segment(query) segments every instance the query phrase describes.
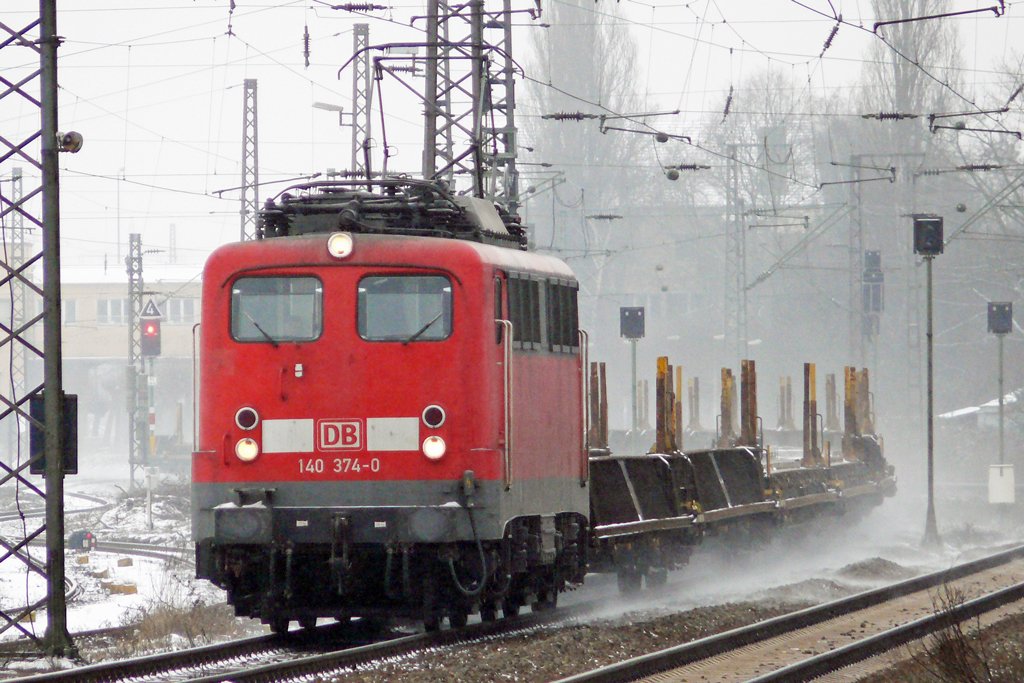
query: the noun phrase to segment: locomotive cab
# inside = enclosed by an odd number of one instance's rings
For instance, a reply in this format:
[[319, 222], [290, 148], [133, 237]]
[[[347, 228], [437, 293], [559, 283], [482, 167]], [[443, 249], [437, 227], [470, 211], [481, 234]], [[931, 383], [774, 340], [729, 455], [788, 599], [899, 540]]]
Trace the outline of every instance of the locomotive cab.
[[340, 232], [285, 236], [223, 247], [210, 257], [204, 273], [199, 446], [193, 458], [193, 524], [198, 574], [226, 589], [238, 615], [258, 616], [280, 631], [293, 619], [310, 626], [318, 617], [397, 616], [421, 619], [432, 629], [445, 617], [458, 626], [474, 611], [493, 619], [499, 607], [513, 615], [524, 603], [549, 608], [563, 586], [581, 581], [586, 568], [587, 473], [582, 424], [582, 361], [576, 326], [575, 279], [559, 260], [469, 240]]

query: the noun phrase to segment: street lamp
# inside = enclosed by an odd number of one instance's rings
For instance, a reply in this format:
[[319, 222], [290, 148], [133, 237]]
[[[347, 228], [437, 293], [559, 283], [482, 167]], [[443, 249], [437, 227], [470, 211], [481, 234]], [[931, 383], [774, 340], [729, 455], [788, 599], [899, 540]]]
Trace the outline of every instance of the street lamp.
[[943, 252], [943, 218], [938, 216], [915, 215], [913, 224], [914, 252], [924, 257], [926, 265], [927, 326], [926, 330], [927, 350], [927, 497], [928, 495], [925, 533], [922, 545], [934, 547], [939, 545], [940, 540], [937, 528], [934, 503], [934, 395], [933, 372], [933, 297], [932, 264], [933, 258]]
[[312, 105], [313, 108], [329, 111], [338, 112], [339, 126], [345, 126], [344, 115], [344, 110], [342, 106], [330, 103], [315, 101]]

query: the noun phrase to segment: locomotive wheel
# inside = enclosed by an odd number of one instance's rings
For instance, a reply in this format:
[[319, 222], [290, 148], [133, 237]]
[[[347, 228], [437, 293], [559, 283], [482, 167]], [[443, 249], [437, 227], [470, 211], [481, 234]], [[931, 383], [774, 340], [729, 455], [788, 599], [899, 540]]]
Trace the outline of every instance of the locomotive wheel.
[[272, 632], [279, 635], [288, 633], [290, 622], [288, 618], [280, 616], [274, 616], [269, 621], [269, 626]]
[[454, 607], [449, 613], [449, 623], [450, 627], [456, 629], [465, 627], [468, 622], [468, 612], [464, 609], [460, 607]]
[[642, 575], [639, 571], [629, 568], [623, 568], [618, 570], [617, 579], [618, 587], [621, 594], [627, 595], [636, 593], [641, 590], [642, 584]]
[[520, 612], [520, 604], [512, 598], [507, 598], [502, 601], [502, 611], [504, 618], [510, 618], [518, 616]]
[[493, 601], [487, 601], [480, 606], [480, 617], [483, 622], [494, 622], [497, 618], [497, 604]]
[[429, 571], [423, 576], [422, 591], [422, 604], [424, 627], [427, 632], [434, 632], [440, 630], [442, 617], [442, 613], [437, 606], [437, 588], [434, 575]]
[[317, 618], [312, 616], [305, 617], [301, 617], [299, 620], [299, 624], [302, 629], [308, 632], [315, 630], [317, 622]]

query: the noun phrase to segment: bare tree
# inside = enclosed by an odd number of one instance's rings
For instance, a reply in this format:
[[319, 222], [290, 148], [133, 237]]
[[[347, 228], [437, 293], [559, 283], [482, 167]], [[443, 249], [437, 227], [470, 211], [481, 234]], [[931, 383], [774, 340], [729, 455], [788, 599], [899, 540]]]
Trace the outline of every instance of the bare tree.
[[[580, 277], [583, 293], [592, 297], [583, 314], [593, 317], [595, 304], [616, 264], [611, 257], [628, 245], [635, 226], [623, 229], [631, 208], [637, 204], [636, 179], [648, 136], [615, 131], [599, 132], [600, 121], [589, 117], [578, 120], [557, 115], [579, 112], [591, 116], [606, 116], [622, 127], [641, 127], [635, 122], [614, 117], [641, 112], [642, 101], [636, 91], [636, 49], [629, 32], [613, 24], [614, 17], [584, 0], [546, 5], [544, 19], [550, 28], [536, 33], [534, 58], [526, 69], [530, 79], [522, 99], [527, 143], [535, 152], [529, 159], [552, 164], [553, 172], [561, 173], [552, 191], [550, 214], [540, 209], [540, 197], [531, 204], [531, 217], [538, 248], [552, 248], [571, 261]], [[526, 174], [533, 167], [524, 164]]]

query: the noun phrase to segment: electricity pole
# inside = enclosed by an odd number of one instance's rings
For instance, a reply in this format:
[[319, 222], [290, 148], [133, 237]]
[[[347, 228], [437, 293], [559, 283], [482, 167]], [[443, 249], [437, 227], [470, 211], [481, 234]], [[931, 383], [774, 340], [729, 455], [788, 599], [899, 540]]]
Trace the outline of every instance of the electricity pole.
[[[0, 101], [11, 96], [18, 106], [35, 105], [39, 111], [39, 126], [15, 140], [0, 135], [0, 177], [7, 175], [3, 167], [13, 158], [31, 164], [27, 177], [19, 168], [10, 170], [13, 189], [8, 198], [0, 188], [0, 221], [10, 216], [21, 238], [25, 221], [41, 229], [42, 240], [40, 253], [15, 255], [15, 260], [0, 263], [3, 273], [0, 287], [10, 287], [12, 298], [20, 290], [35, 298], [31, 310], [41, 309], [43, 314], [31, 320], [18, 320], [17, 309], [3, 325], [0, 351], [14, 362], [33, 353], [42, 365], [42, 382], [33, 386], [5, 380], [0, 387], [0, 421], [10, 426], [16, 437], [9, 464], [0, 461], [0, 487], [5, 486], [21, 507], [26, 496], [38, 495], [45, 499], [45, 516], [42, 524], [34, 528], [26, 519], [23, 539], [4, 538], [5, 551], [0, 559], [18, 572], [32, 570], [46, 580], [47, 596], [29, 605], [0, 609], [0, 633], [14, 628], [52, 656], [74, 655], [75, 649], [67, 630], [65, 583], [63, 483], [68, 432], [64, 428], [65, 407], [61, 371], [61, 326], [59, 172], [57, 156], [60, 151], [78, 152], [82, 141], [77, 133], [57, 134], [57, 51], [60, 41], [56, 30], [56, 0], [41, 0], [39, 16], [22, 28], [13, 28], [0, 21], [0, 48], [11, 67], [4, 71], [6, 88], [0, 91]], [[46, 610], [47, 628], [41, 639], [20, 623], [42, 607]], [[30, 541], [45, 537], [47, 561], [43, 567], [27, 552]], [[32, 426], [34, 448], [29, 451], [19, 428], [23, 420]], [[45, 492], [28, 476], [33, 469], [44, 474]], [[42, 263], [42, 289], [38, 285], [31, 269], [35, 263]], [[42, 404], [42, 420], [32, 417], [31, 403]], [[40, 180], [25, 191], [21, 183], [34, 175]], [[25, 59], [24, 49], [33, 52], [32, 59]], [[25, 301], [21, 311], [30, 310]], [[27, 361], [19, 369], [25, 373]]]
[[726, 183], [726, 203], [727, 223], [725, 283], [724, 346], [724, 356], [722, 365], [730, 365], [729, 347], [731, 342], [735, 347], [736, 359], [743, 359], [747, 357], [748, 337], [747, 314], [747, 284], [746, 233], [743, 212], [744, 203], [739, 195], [740, 181], [740, 171], [737, 153], [740, 148], [751, 146], [733, 143], [727, 146], [728, 161]]
[[142, 272], [143, 266], [141, 235], [133, 232], [129, 237], [129, 249], [125, 261], [128, 276], [129, 304], [128, 326], [129, 330], [129, 347], [127, 377], [129, 424], [129, 490], [133, 491], [142, 484], [138, 475], [144, 470], [147, 458], [145, 414], [142, 398], [147, 379], [141, 351], [141, 332], [140, 325], [143, 302], [144, 288]]
[[259, 183], [258, 170], [258, 130], [257, 107], [257, 79], [244, 79], [242, 159], [241, 190], [241, 203], [240, 216], [241, 220], [240, 241], [256, 240], [257, 230], [257, 219], [259, 207], [258, 190]]
[[[21, 211], [11, 211], [9, 221], [10, 243], [10, 252], [9, 265], [16, 269], [23, 266], [26, 261], [26, 230], [24, 216]], [[10, 390], [14, 396], [24, 395], [27, 386], [26, 365], [26, 351], [23, 345], [10, 345]], [[12, 312], [11, 319], [11, 329], [17, 330], [21, 328], [25, 321], [26, 286], [20, 278], [10, 279]], [[22, 432], [23, 420], [15, 416], [6, 422], [7, 430], [7, 464], [14, 465], [15, 461], [8, 456], [18, 452], [18, 445]], [[11, 206], [20, 206], [24, 196], [24, 182], [22, 167], [13, 167], [11, 171], [10, 181], [11, 185], [10, 198]]]
[[[465, 4], [451, 5], [441, 0], [429, 0], [427, 12], [424, 100], [425, 117], [422, 174], [425, 179], [442, 179], [453, 185], [457, 175], [472, 177], [472, 195], [489, 199], [514, 213], [518, 209], [517, 132], [514, 115], [515, 104], [514, 63], [512, 56], [512, 0], [501, 0], [500, 6], [490, 10], [485, 0], [471, 0]], [[377, 58], [374, 65], [395, 75]]]
[[353, 104], [351, 127], [351, 158], [350, 171], [357, 175], [365, 175], [368, 171], [366, 157], [369, 152], [369, 143], [371, 135], [370, 100], [372, 89], [368, 54], [369, 26], [364, 23], [358, 23], [353, 25], [353, 54], [357, 56], [353, 66], [352, 98]]

